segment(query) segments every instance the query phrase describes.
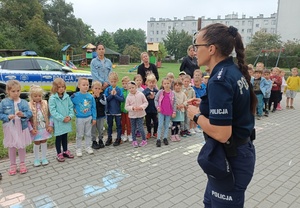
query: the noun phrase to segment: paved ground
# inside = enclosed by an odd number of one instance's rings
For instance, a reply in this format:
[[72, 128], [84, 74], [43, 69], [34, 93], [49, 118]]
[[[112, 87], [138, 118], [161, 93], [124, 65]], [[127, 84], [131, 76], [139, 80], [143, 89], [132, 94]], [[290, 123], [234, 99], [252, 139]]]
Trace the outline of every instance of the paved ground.
[[[33, 161], [33, 155], [28, 153], [27, 162], [30, 171], [25, 175], [8, 176], [7, 171], [9, 164], [7, 160], [0, 161], [0, 170], [3, 174], [3, 178], [0, 182], [0, 207], [22, 208], [29, 207], [48, 208], [57, 207], [61, 208], [76, 207], [80, 208], [91, 207], [109, 207], [113, 208], [120, 207], [129, 208], [142, 207], [146, 208], [155, 207], [159, 208], [176, 207], [180, 208], [203, 207], [202, 201], [204, 189], [206, 184], [206, 178], [196, 161], [197, 156], [204, 138], [199, 134], [192, 137], [184, 138], [181, 142], [175, 143], [159, 148], [155, 147], [155, 143], [152, 139], [146, 147], [133, 149], [127, 142], [118, 147], [112, 146], [96, 151], [94, 155], [84, 154], [82, 158], [70, 159], [63, 163], [58, 163], [54, 158], [55, 153], [54, 149], [49, 150], [48, 157], [51, 163], [47, 166], [34, 168], [32, 165]], [[257, 153], [257, 163], [254, 177], [246, 193], [246, 199], [245, 208], [271, 208], [300, 207], [300, 137], [299, 130], [300, 108], [300, 95], [298, 95], [295, 106], [296, 110], [284, 110], [271, 113], [269, 117], [256, 121], [257, 138], [255, 142]], [[73, 144], [70, 149], [75, 153]]]

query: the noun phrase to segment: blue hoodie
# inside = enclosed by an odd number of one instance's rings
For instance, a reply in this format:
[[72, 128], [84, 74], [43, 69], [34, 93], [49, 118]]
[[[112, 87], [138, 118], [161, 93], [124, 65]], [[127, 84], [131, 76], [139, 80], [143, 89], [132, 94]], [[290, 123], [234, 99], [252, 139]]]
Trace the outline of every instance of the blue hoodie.
[[89, 93], [84, 93], [84, 94], [80, 92], [75, 92], [71, 97], [71, 99], [74, 105], [74, 108], [76, 115], [77, 118], [86, 118], [92, 116], [92, 120], [96, 120], [96, 105], [94, 97]]
[[113, 88], [112, 86], [108, 86], [110, 87], [106, 88], [105, 92], [104, 92], [107, 99], [107, 115], [121, 115], [121, 102], [124, 102], [125, 99], [124, 98], [121, 88], [117, 86], [116, 87], [115, 89], [117, 93], [115, 94], [117, 95], [111, 95], [111, 90], [112, 92]]

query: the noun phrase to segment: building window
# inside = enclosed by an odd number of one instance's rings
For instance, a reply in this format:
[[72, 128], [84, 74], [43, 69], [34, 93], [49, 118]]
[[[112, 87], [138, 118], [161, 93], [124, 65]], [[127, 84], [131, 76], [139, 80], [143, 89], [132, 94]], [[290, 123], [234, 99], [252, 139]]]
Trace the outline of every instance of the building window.
[[165, 27], [165, 23], [162, 23], [161, 26], [164, 27]]
[[257, 29], [259, 26], [259, 24], [256, 24]]
[[242, 29], [241, 32], [244, 33], [244, 29]]
[[268, 25], [269, 23], [269, 21], [268, 20], [264, 20], [264, 25]]
[[229, 21], [225, 21], [225, 24], [228, 25], [230, 24]]
[[276, 20], [272, 20], [271, 23], [272, 25], [276, 25]]
[[171, 26], [168, 26], [168, 30], [171, 30]]
[[158, 29], [156, 32], [157, 36], [159, 33]]
[[245, 25], [245, 21], [242, 21], [242, 25], [244, 26]]
[[252, 25], [252, 21], [248, 21], [248, 26], [251, 26]]
[[163, 30], [161, 30], [161, 34], [164, 35], [165, 33], [165, 31]]
[[153, 42], [153, 38], [150, 38], [150, 42]]
[[183, 21], [181, 24], [182, 27], [185, 27], [185, 23]]
[[154, 23], [150, 23], [150, 27], [154, 27]]
[[156, 38], [156, 41], [159, 42], [159, 38]]
[[275, 28], [271, 28], [271, 33], [274, 34], [275, 34]]
[[247, 33], [252, 33], [252, 29], [247, 29]]
[[239, 26], [239, 21], [235, 21], [235, 26]]
[[196, 26], [196, 22], [192, 22], [192, 26]]
[[152, 31], [154, 30], [150, 31], [150, 35], [154, 35], [154, 31]]

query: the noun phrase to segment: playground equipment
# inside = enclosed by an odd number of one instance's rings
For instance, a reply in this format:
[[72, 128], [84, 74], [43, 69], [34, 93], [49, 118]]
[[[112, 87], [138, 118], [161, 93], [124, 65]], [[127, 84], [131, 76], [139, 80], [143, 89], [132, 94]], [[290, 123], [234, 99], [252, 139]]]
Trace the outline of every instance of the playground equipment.
[[157, 55], [159, 50], [159, 43], [147, 43], [147, 51], [149, 55], [149, 62], [156, 65], [159, 69], [161, 66], [161, 62], [159, 61], [158, 63], [157, 59]]
[[139, 65], [134, 66], [133, 68], [129, 69], [129, 72], [132, 72], [138, 69]]
[[267, 61], [270, 54], [271, 53], [278, 53], [277, 59], [276, 62], [275, 67], [277, 67], [282, 54], [285, 58], [287, 62], [289, 68], [290, 68], [288, 60], [286, 57], [285, 52], [284, 54], [285, 49], [283, 48], [279, 48], [281, 49], [261, 49], [260, 52], [257, 57], [253, 65], [255, 66], [258, 61], [260, 57], [264, 56], [264, 64], [266, 68], [267, 66]]

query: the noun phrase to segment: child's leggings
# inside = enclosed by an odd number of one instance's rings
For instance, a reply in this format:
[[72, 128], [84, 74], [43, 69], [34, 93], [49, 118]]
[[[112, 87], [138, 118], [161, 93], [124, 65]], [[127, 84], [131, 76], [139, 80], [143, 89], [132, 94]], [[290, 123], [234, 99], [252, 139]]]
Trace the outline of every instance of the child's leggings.
[[[13, 147], [9, 148], [8, 147], [9, 157], [11, 165], [16, 165], [16, 154], [17, 148]], [[19, 150], [18, 148], [19, 160], [20, 158], [20, 163], [24, 163], [25, 161], [26, 149], [24, 148], [20, 148]]]

